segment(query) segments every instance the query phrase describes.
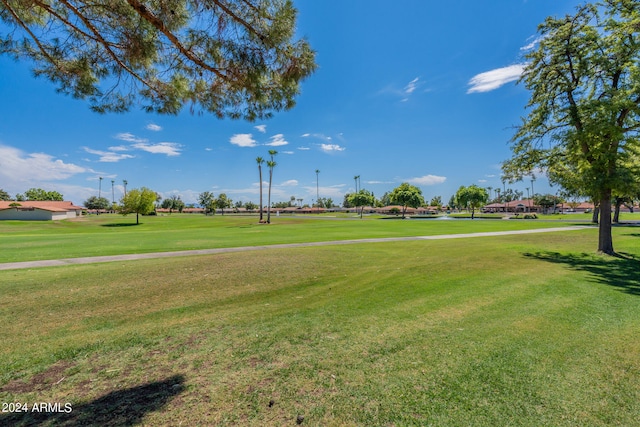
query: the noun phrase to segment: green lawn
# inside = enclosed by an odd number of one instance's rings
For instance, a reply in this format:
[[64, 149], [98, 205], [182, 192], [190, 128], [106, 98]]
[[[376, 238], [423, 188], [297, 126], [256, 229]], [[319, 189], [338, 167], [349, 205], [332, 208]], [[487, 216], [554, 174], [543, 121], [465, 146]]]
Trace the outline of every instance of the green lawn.
[[[91, 216], [78, 221], [33, 222], [15, 221], [0, 221], [0, 237], [3, 249], [0, 253], [0, 263], [9, 262], [79, 257], [214, 248], [241, 246], [340, 240], [365, 238], [411, 236], [524, 229], [550, 227], [550, 222], [541, 220], [526, 221], [480, 220], [476, 221], [462, 220], [412, 219], [408, 220], [371, 218], [336, 218], [329, 216], [274, 217], [271, 225], [258, 224], [257, 216], [211, 216], [180, 214], [143, 217], [140, 225], [135, 225], [135, 217], [116, 215]], [[565, 220], [552, 222], [553, 226], [573, 225], [572, 216]]]
[[[304, 248], [0, 272], [0, 402], [69, 402], [74, 410], [69, 414], [0, 414], [0, 425], [75, 425], [92, 422], [102, 425], [294, 425], [297, 415], [305, 416], [303, 425], [460, 426], [585, 426], [636, 425], [640, 415], [640, 281], [637, 274], [640, 255], [640, 234], [632, 227], [614, 228], [614, 244], [625, 258], [595, 256], [597, 230], [451, 240], [402, 242]], [[287, 221], [258, 229], [239, 219], [214, 218], [239, 233], [235, 245], [275, 239], [274, 229], [293, 240], [296, 227], [301, 235], [326, 234], [343, 223], [360, 231], [351, 234], [435, 232], [431, 221]], [[461, 232], [488, 231], [477, 227], [514, 227], [523, 221], [459, 221]], [[69, 231], [92, 240], [91, 232]], [[266, 234], [255, 239], [247, 230]], [[221, 234], [225, 226], [211, 226]]]

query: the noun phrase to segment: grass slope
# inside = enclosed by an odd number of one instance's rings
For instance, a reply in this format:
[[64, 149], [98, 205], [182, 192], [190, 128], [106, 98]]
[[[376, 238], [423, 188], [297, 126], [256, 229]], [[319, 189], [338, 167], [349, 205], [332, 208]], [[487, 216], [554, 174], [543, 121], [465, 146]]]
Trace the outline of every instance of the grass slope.
[[43, 269], [0, 272], [0, 342], [0, 402], [70, 402], [74, 410], [69, 414], [0, 414], [0, 424], [27, 425], [34, 423], [73, 425], [92, 422], [107, 425], [292, 425], [300, 414], [305, 425], [572, 426], [635, 425], [640, 414], [640, 285], [637, 274], [640, 240], [632, 228], [615, 228], [616, 249], [627, 253], [627, 258], [614, 259], [592, 255], [597, 230], [448, 241], [432, 241], [310, 248]]

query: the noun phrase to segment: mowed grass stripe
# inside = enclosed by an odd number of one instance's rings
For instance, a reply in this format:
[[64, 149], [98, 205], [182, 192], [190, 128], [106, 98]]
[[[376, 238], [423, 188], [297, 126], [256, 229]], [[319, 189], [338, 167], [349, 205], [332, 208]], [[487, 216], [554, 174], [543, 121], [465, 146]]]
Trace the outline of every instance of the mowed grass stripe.
[[[164, 406], [144, 414], [145, 425], [279, 425], [295, 423], [296, 414], [303, 414], [308, 425], [634, 425], [640, 412], [639, 279], [629, 273], [637, 266], [640, 244], [632, 229], [614, 229], [617, 248], [631, 257], [616, 259], [592, 255], [597, 230], [459, 240], [419, 241], [288, 249], [256, 252], [0, 272], [2, 339], [0, 397], [3, 401], [70, 400], [79, 407], [108, 393], [178, 376], [184, 379], [184, 387]], [[47, 383], [36, 381], [57, 368], [65, 368]]]
[[2, 243], [0, 254], [0, 263], [113, 255], [235, 247], [356, 239], [416, 236], [518, 230], [574, 225], [570, 220], [548, 222], [544, 221], [460, 220], [441, 221], [435, 220], [382, 220], [376, 217], [361, 219], [278, 217], [270, 225], [258, 224], [257, 217], [247, 216], [211, 216], [179, 214], [169, 216], [143, 217], [141, 225], [136, 226], [134, 219], [117, 215], [107, 215], [93, 216], [76, 221], [29, 222], [9, 221], [0, 221], [0, 236]]

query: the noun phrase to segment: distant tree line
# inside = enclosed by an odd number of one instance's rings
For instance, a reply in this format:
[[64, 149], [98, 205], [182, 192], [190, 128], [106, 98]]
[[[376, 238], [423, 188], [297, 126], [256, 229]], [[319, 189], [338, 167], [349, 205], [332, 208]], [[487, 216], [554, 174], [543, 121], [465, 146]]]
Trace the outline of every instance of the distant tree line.
[[60, 193], [56, 191], [48, 191], [41, 188], [31, 188], [23, 193], [19, 193], [13, 198], [7, 192], [0, 188], [0, 200], [5, 201], [9, 201], [13, 200], [18, 201], [64, 201], [64, 196]]

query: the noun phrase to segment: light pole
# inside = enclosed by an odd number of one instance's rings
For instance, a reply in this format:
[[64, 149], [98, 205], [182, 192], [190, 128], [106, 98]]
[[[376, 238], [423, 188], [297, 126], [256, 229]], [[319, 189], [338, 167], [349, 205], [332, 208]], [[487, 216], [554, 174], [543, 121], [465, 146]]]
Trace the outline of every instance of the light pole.
[[127, 180], [123, 180], [124, 192], [124, 196], [126, 197], [127, 190], [127, 186], [128, 182]]
[[114, 184], [116, 182], [113, 180], [111, 180], [112, 186], [112, 204], [116, 203], [115, 202]]
[[99, 177], [99, 198], [101, 198], [101, 183], [103, 179], [103, 177]]
[[[320, 170], [318, 169], [315, 170], [316, 176], [317, 196], [316, 198], [318, 206], [318, 208], [320, 207], [319, 190], [319, 176]], [[319, 208], [318, 211], [319, 213]]]
[[536, 179], [532, 177], [531, 182], [531, 196], [532, 198], [535, 197], [534, 186], [533, 188], [533, 183], [535, 180]]
[[527, 194], [527, 198], [529, 201], [529, 213], [531, 210], [531, 200], [529, 196], [529, 189], [528, 187], [526, 188]]

